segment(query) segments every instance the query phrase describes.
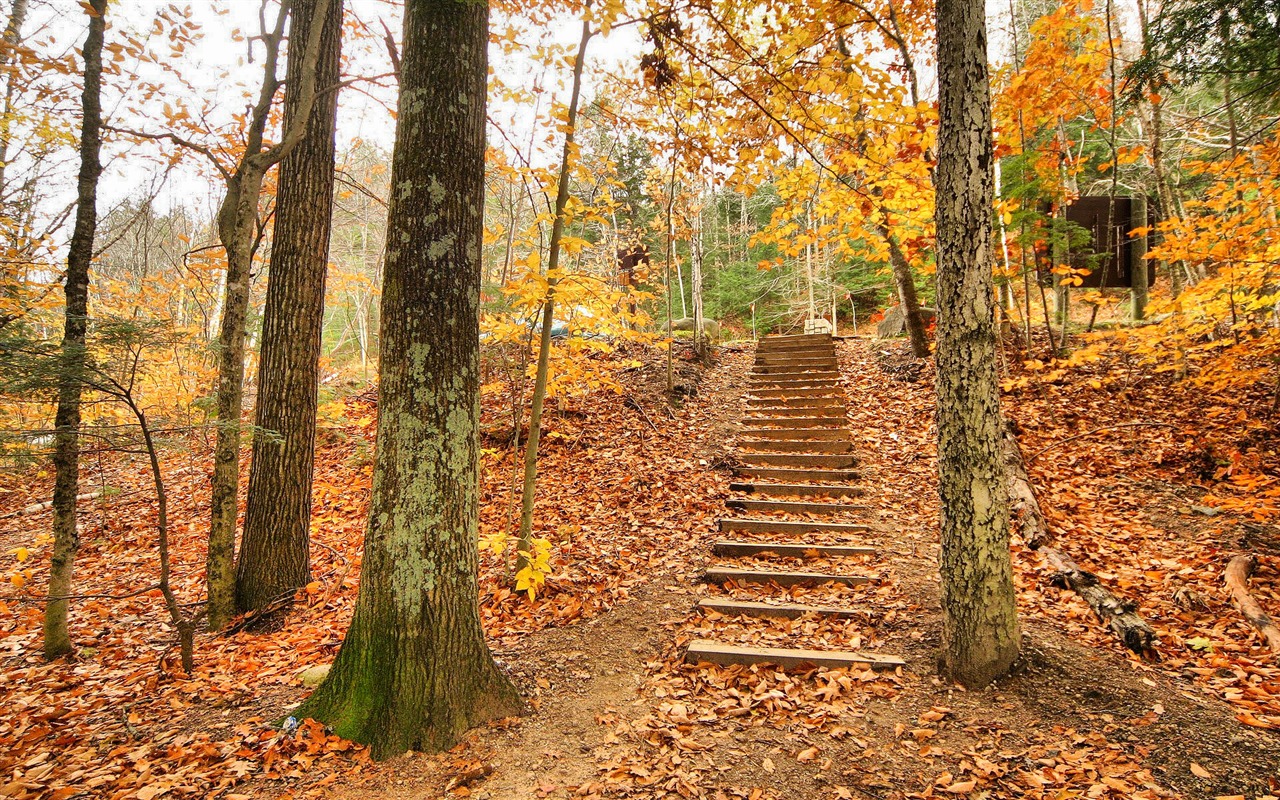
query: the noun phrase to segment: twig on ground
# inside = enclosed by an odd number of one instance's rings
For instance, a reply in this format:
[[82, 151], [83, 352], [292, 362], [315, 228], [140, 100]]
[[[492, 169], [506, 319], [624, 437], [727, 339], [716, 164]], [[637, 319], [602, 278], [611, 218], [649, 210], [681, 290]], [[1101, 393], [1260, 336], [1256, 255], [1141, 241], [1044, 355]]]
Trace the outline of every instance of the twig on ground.
[[1026, 463], [1031, 464], [1042, 454], [1060, 445], [1089, 436], [1102, 431], [1121, 428], [1142, 427], [1161, 427], [1176, 429], [1172, 424], [1160, 422], [1134, 422], [1132, 423], [1123, 423], [1101, 426], [1092, 430], [1056, 441], [1036, 452], [1026, 459]]
[[647, 413], [637, 400], [633, 397], [628, 395], [625, 400], [625, 405], [635, 409], [640, 413], [644, 420], [654, 432], [659, 431]]

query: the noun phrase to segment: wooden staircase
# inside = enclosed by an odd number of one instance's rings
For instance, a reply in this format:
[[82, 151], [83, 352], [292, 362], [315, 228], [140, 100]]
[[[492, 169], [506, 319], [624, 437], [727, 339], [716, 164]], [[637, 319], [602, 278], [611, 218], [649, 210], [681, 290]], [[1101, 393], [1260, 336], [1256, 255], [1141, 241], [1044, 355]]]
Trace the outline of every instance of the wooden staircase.
[[[843, 391], [840, 386], [834, 342], [830, 334], [768, 337], [759, 343], [753, 371], [749, 374], [746, 411], [738, 444], [739, 480], [729, 486], [734, 495], [726, 500], [728, 510], [751, 516], [726, 516], [717, 523], [725, 537], [712, 545], [715, 555], [730, 558], [836, 558], [874, 555], [876, 550], [857, 541], [869, 529], [864, 520], [868, 508], [847, 500], [864, 493], [858, 485], [853, 435], [848, 426]], [[874, 669], [895, 669], [905, 663], [898, 657], [861, 652], [749, 647], [698, 639], [689, 645], [685, 659], [692, 663], [735, 664], [767, 663], [785, 667], [822, 666], [855, 666]], [[875, 579], [866, 575], [712, 565], [705, 572], [707, 583], [740, 587], [776, 586], [861, 585]], [[700, 611], [724, 615], [793, 618], [809, 615], [851, 621], [871, 615], [865, 610], [712, 596], [697, 604]]]

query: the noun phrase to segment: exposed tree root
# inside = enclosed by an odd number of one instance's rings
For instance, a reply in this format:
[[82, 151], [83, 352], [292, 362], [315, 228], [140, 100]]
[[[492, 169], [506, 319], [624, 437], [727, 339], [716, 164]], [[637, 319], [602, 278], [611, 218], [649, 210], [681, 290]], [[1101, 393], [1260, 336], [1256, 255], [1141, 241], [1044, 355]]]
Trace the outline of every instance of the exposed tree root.
[[1252, 553], [1234, 556], [1229, 562], [1224, 573], [1225, 582], [1231, 593], [1233, 603], [1240, 612], [1268, 643], [1274, 653], [1280, 654], [1280, 628], [1264, 611], [1248, 590], [1248, 582], [1257, 566], [1257, 558]]

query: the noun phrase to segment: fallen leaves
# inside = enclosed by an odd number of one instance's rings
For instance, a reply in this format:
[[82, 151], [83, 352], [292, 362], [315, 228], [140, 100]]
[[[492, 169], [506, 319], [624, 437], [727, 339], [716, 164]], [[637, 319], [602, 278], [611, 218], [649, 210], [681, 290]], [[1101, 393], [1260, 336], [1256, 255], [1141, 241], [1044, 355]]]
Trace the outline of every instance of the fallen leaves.
[[[153, 592], [122, 600], [86, 599], [72, 609], [73, 636], [81, 650], [77, 660], [44, 664], [37, 653], [48, 546], [24, 532], [21, 562], [15, 544], [0, 538], [0, 550], [34, 571], [35, 581], [22, 573], [0, 600], [0, 651], [6, 659], [0, 678], [0, 797], [51, 798], [86, 792], [96, 796], [208, 797], [244, 786], [250, 796], [312, 790], [338, 778], [356, 782], [368, 760], [362, 749], [306, 722], [291, 736], [273, 726], [306, 693], [301, 675], [331, 662], [342, 639], [355, 599], [372, 466], [376, 394], [367, 391], [332, 413], [318, 444], [313, 502], [312, 581], [300, 591], [280, 631], [197, 637], [197, 666], [189, 677], [177, 670], [170, 631]], [[490, 554], [481, 560], [482, 621], [499, 647], [531, 631], [592, 617], [629, 598], [629, 589], [657, 570], [686, 563], [699, 542], [682, 533], [690, 527], [708, 528], [713, 511], [697, 484], [723, 480], [693, 463], [687, 443], [709, 433], [694, 430], [687, 419], [650, 412], [656, 431], [614, 393], [599, 392], [568, 402], [546, 422], [562, 435], [544, 446], [537, 518], [549, 545], [546, 577], [535, 603], [515, 593], [502, 558]], [[103, 471], [88, 479], [120, 490], [85, 503], [76, 584], [86, 594], [124, 594], [155, 574], [153, 504], [145, 490], [146, 464], [124, 458], [102, 461]], [[164, 467], [169, 488], [176, 588], [183, 603], [200, 598], [208, 495], [204, 445], [194, 440], [187, 451], [168, 455]], [[482, 529], [499, 530], [507, 524], [515, 451], [494, 449], [482, 459]], [[49, 488], [46, 474], [24, 491], [0, 495], [0, 515], [14, 507], [24, 508]], [[47, 525], [48, 508], [20, 518], [24, 527]]]

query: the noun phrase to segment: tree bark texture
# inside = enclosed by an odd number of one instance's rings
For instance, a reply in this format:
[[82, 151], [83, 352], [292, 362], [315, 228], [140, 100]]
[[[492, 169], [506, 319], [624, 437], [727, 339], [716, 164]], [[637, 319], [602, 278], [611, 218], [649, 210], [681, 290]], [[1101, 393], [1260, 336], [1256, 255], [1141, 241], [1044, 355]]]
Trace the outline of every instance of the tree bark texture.
[[[324, 23], [315, 82], [320, 94], [313, 105], [305, 134], [299, 145], [281, 162], [273, 241], [263, 323], [256, 427], [266, 435], [255, 435], [244, 526], [236, 578], [237, 607], [240, 611], [255, 610], [309, 582], [309, 524], [326, 270], [329, 246], [335, 163], [336, 89], [339, 79], [343, 1], [331, 0]], [[286, 75], [285, 128], [299, 112], [299, 72], [307, 65], [303, 48], [290, 48]], [[316, 0], [295, 0], [292, 40], [305, 43], [312, 27], [321, 20], [315, 16]]]
[[6, 172], [8, 164], [14, 101], [17, 90], [17, 70], [13, 63], [17, 61], [16, 47], [22, 40], [22, 30], [28, 10], [28, 0], [14, 0], [7, 25], [3, 37], [5, 44], [9, 49], [0, 66], [10, 70], [6, 78], [3, 112], [0, 116], [0, 204], [7, 203], [8, 197]]
[[[280, 142], [264, 148], [264, 132], [279, 83], [277, 75], [279, 48], [289, 6], [281, 6], [274, 31], [262, 35], [267, 47], [261, 89], [255, 106], [251, 109], [245, 153], [233, 174], [226, 174], [227, 192], [217, 216], [218, 235], [226, 253], [227, 269], [218, 339], [219, 370], [216, 403], [217, 429], [211, 485], [211, 506], [206, 571], [208, 627], [214, 630], [224, 627], [235, 612], [235, 545], [238, 514], [239, 467], [247, 315], [253, 254], [256, 248], [259, 220], [258, 207], [261, 188], [266, 172], [299, 145], [304, 136], [316, 97], [316, 68], [324, 26], [310, 26], [306, 40], [295, 38], [293, 46], [303, 50], [305, 63], [297, 85], [298, 112], [285, 128]], [[314, 0], [313, 15], [324, 19], [333, 0]]]
[[913, 274], [909, 262], [886, 223], [881, 222], [878, 229], [888, 245], [892, 270], [903, 311], [905, 326], [910, 338], [913, 354], [917, 358], [927, 358], [931, 353], [925, 325], [921, 310]]
[[[1148, 236], [1144, 235], [1132, 239], [1130, 251], [1131, 255], [1131, 319], [1136, 323], [1145, 319], [1149, 293], [1149, 266], [1147, 258], [1148, 246]], [[1148, 223], [1148, 215], [1146, 197], [1136, 194], [1132, 199], [1130, 224], [1132, 228], [1146, 228]]]
[[64, 289], [65, 293], [64, 329], [55, 424], [53, 523], [54, 541], [43, 629], [44, 656], [49, 660], [72, 652], [68, 621], [69, 596], [72, 590], [74, 561], [78, 548], [77, 499], [82, 382], [86, 356], [89, 272], [93, 254], [97, 220], [97, 188], [101, 171], [101, 116], [102, 58], [107, 0], [91, 0], [87, 11], [91, 17], [83, 51], [82, 125], [79, 148], [80, 158], [75, 225], [69, 247]]
[[1017, 656], [1020, 638], [1009, 549], [1008, 506], [1000, 449], [1002, 432], [996, 369], [996, 338], [992, 273], [993, 153], [983, 0], [940, 0], [936, 5], [940, 110], [939, 153], [935, 174], [936, 194], [938, 324], [936, 349], [939, 486], [942, 513], [941, 554], [943, 624], [943, 665], [949, 674], [967, 686], [984, 686], [1007, 671]]
[[450, 747], [470, 726], [521, 711], [519, 695], [491, 658], [479, 619], [477, 566], [479, 369], [478, 332], [484, 178], [488, 4], [437, 0], [410, 0], [406, 4], [398, 127], [393, 159], [383, 303], [379, 422], [373, 489], [359, 593], [353, 621], [328, 677], [297, 713], [330, 723], [338, 734], [370, 745], [374, 759], [388, 758], [409, 749], [434, 751]]
[[219, 214], [219, 229], [227, 260], [223, 308], [217, 341], [218, 353], [218, 388], [216, 396], [217, 427], [212, 480], [210, 530], [206, 562], [208, 625], [213, 630], [222, 629], [234, 614], [235, 562], [235, 542], [238, 514], [240, 419], [243, 397], [245, 331], [257, 213], [258, 191], [266, 170], [250, 165], [228, 180], [228, 197]]
[[1098, 619], [1132, 651], [1146, 658], [1156, 658], [1157, 633], [1136, 613], [1136, 603], [1116, 597], [1093, 573], [1081, 569], [1070, 556], [1050, 546], [1053, 539], [1026, 470], [1014, 426], [1010, 423], [1006, 427], [1004, 437], [1004, 456], [1012, 516], [1017, 523], [1024, 543], [1041, 554], [1053, 571], [1050, 578], [1055, 585], [1075, 591], [1091, 607]]

